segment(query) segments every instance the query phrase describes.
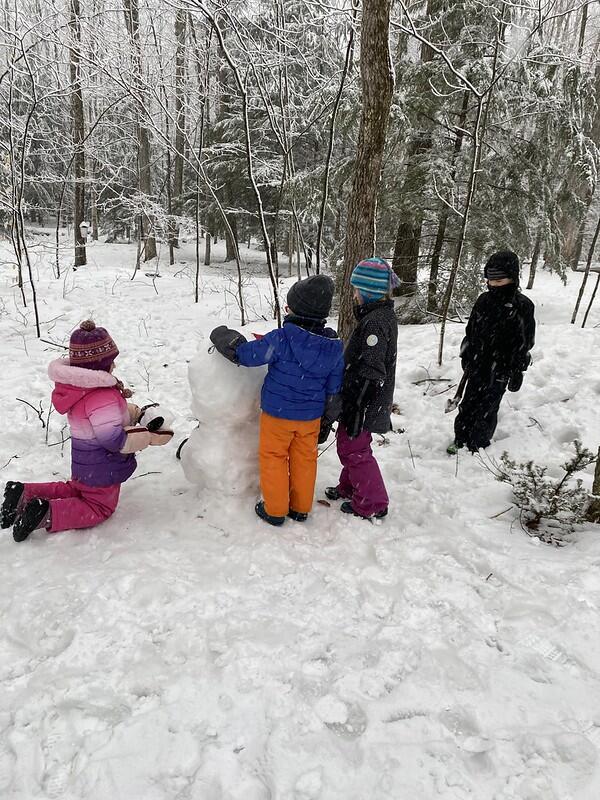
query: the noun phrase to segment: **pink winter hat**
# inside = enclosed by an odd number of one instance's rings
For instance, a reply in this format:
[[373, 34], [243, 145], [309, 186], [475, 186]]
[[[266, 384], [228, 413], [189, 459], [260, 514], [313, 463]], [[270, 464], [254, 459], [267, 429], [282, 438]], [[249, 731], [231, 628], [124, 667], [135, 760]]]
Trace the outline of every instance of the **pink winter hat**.
[[88, 369], [109, 371], [112, 364], [119, 353], [117, 346], [106, 329], [96, 326], [92, 320], [85, 320], [71, 335], [69, 349], [69, 365]]

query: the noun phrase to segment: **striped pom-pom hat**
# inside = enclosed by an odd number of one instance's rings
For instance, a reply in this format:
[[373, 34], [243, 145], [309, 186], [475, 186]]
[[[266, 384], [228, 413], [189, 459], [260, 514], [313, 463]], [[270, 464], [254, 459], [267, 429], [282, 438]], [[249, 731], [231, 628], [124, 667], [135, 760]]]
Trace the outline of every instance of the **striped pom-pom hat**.
[[119, 353], [117, 346], [106, 329], [96, 326], [92, 320], [85, 320], [71, 335], [69, 349], [69, 365], [88, 369], [109, 371], [112, 364]]
[[352, 272], [350, 282], [360, 293], [365, 300], [378, 300], [391, 293], [392, 289], [399, 285], [400, 281], [385, 259], [378, 257], [372, 257], [359, 262]]

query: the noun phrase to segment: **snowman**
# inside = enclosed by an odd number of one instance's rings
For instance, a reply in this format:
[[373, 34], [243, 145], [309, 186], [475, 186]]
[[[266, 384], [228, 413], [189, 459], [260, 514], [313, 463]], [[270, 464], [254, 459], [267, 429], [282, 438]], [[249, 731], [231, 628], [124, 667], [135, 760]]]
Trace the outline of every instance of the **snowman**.
[[260, 391], [266, 372], [266, 367], [245, 369], [223, 358], [208, 341], [204, 341], [189, 366], [189, 379], [192, 395], [192, 410], [199, 423], [181, 451], [181, 461], [187, 480], [205, 490], [226, 495], [255, 496], [259, 491], [258, 441], [260, 402]]

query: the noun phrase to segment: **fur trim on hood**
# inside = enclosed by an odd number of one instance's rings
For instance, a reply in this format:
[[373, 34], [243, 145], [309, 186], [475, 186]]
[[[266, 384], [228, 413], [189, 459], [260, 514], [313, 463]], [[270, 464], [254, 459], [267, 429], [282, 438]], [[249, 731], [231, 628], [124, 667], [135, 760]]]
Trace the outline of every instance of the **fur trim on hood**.
[[117, 382], [117, 378], [111, 374], [105, 371], [88, 369], [80, 367], [70, 366], [68, 358], [61, 358], [51, 362], [48, 368], [48, 375], [53, 382], [86, 389], [103, 388], [111, 388], [116, 386]]

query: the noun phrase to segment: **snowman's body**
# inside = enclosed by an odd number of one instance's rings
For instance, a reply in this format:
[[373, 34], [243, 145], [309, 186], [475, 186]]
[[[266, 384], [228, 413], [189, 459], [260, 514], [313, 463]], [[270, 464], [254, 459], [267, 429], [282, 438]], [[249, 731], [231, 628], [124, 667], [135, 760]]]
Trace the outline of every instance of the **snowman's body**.
[[193, 431], [181, 452], [181, 459], [186, 477], [189, 481], [211, 492], [233, 495], [256, 495], [259, 489], [258, 436], [260, 405], [260, 391], [267, 367], [247, 368], [234, 365], [215, 351], [208, 352], [209, 344], [203, 344], [189, 366], [189, 378], [192, 395], [192, 410], [199, 423], [198, 428]]

